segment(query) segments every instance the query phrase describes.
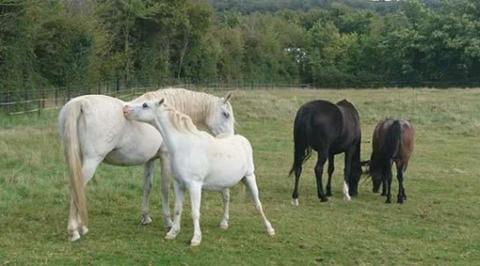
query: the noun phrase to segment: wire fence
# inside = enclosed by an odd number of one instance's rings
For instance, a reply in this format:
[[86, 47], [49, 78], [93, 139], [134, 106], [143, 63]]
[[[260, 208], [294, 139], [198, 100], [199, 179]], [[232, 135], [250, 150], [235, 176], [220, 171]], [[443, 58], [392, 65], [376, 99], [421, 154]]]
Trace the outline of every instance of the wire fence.
[[0, 112], [10, 115], [18, 115], [34, 113], [40, 114], [43, 111], [61, 108], [67, 102], [71, 99], [78, 96], [90, 94], [101, 94], [123, 99], [130, 99], [143, 94], [148, 91], [169, 87], [180, 87], [192, 90], [197, 90], [205, 88], [216, 90], [225, 90], [233, 88], [238, 89], [275, 88], [298, 87], [305, 87], [308, 85], [296, 84], [280, 84], [269, 82], [211, 82], [195, 83], [184, 80], [175, 80], [167, 82], [151, 84], [139, 83], [132, 83], [128, 86], [121, 86], [114, 83], [98, 84], [97, 86], [85, 88], [73, 88], [69, 87], [61, 88], [40, 88], [31, 90], [6, 90], [0, 91]]
[[[25, 90], [0, 90], [0, 112], [10, 115], [18, 115], [34, 113], [40, 114], [43, 111], [61, 108], [66, 102], [75, 97], [88, 94], [101, 94], [123, 99], [127, 100], [143, 94], [148, 91], [156, 90], [167, 87], [180, 87], [192, 90], [197, 90], [205, 88], [216, 90], [240, 89], [244, 90], [259, 89], [304, 88], [315, 88], [320, 89], [324, 87], [317, 84], [263, 82], [253, 81], [236, 81], [222, 82], [217, 81], [197, 82], [190, 80], [169, 79], [162, 82], [153, 83], [151, 82], [131, 82], [127, 85], [121, 84], [117, 81], [113, 82], [100, 83], [95, 86], [88, 87], [41, 88]], [[480, 82], [434, 82], [426, 82], [421, 83], [401, 82], [388, 83], [382, 82], [364, 82], [361, 87], [356, 86], [357, 89], [367, 88], [390, 87], [433, 87], [437, 88], [458, 87], [480, 87]], [[329, 88], [341, 89], [343, 86], [329, 86]]]

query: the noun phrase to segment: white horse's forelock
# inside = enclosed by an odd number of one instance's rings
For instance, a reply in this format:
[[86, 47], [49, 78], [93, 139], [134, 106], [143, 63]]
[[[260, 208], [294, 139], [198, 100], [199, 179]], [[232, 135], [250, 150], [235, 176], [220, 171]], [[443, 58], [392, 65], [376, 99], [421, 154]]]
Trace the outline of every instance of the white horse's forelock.
[[[182, 113], [190, 117], [192, 122], [203, 127], [206, 127], [206, 118], [214, 115], [216, 108], [220, 101], [218, 97], [201, 92], [197, 92], [176, 88], [168, 88], [150, 92], [148, 92], [137, 98], [131, 101], [131, 103], [140, 103], [153, 100], [160, 100], [164, 98], [166, 103], [177, 111]], [[233, 120], [233, 112], [230, 104], [228, 104], [230, 114]]]

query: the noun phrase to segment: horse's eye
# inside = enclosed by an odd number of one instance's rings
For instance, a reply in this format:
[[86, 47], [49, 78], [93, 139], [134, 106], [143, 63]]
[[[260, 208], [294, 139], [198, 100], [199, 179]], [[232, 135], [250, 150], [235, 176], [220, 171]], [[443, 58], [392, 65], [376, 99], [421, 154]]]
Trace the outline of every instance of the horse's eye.
[[149, 107], [148, 106], [147, 103], [143, 103], [142, 107], [145, 108]]
[[223, 116], [226, 118], [229, 118], [230, 114], [226, 112], [223, 112]]

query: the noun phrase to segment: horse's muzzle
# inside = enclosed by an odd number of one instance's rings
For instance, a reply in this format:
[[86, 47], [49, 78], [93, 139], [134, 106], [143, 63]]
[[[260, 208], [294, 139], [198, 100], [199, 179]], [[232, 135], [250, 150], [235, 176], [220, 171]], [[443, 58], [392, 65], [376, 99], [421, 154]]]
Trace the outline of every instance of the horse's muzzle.
[[132, 110], [130, 106], [126, 105], [125, 105], [122, 110], [123, 110], [124, 117], [125, 116], [127, 116], [131, 110]]

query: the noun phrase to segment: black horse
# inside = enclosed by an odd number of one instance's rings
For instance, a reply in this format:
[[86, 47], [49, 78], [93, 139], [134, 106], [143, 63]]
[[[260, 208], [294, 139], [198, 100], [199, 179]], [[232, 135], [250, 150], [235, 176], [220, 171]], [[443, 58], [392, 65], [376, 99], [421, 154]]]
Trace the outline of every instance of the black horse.
[[[344, 195], [347, 199], [357, 194], [358, 181], [362, 172], [360, 162], [361, 131], [358, 112], [350, 102], [343, 100], [335, 104], [327, 101], [319, 100], [306, 103], [298, 110], [294, 123], [294, 162], [289, 174], [295, 173], [295, 183], [292, 195], [292, 203], [298, 206], [298, 184], [302, 169], [302, 165], [311, 156], [311, 149], [315, 150], [318, 155], [315, 171], [317, 186], [317, 192], [319, 199], [323, 202], [328, 201], [327, 196], [331, 196], [331, 179], [334, 169], [334, 155], [345, 152], [344, 180]], [[322, 181], [323, 167], [328, 158], [328, 181], [325, 194], [323, 188]]]

